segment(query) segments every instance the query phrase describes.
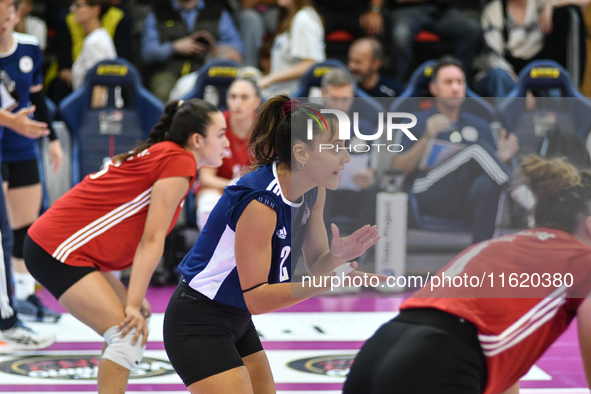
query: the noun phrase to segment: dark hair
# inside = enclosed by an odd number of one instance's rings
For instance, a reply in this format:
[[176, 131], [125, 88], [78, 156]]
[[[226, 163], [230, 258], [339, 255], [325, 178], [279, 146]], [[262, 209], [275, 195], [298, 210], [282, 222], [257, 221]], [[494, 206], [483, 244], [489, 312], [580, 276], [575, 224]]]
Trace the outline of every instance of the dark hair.
[[432, 66], [431, 82], [435, 82], [438, 73], [441, 68], [449, 66], [455, 66], [459, 68], [463, 71], [464, 75], [466, 74], [463, 64], [460, 60], [454, 57], [449, 55], [445, 55], [438, 59], [436, 63]]
[[109, 9], [113, 4], [111, 0], [86, 0], [85, 2], [91, 7], [98, 5], [100, 7], [99, 16], [99, 20], [106, 14]]
[[117, 155], [111, 160], [114, 162], [121, 162], [141, 152], [159, 142], [166, 141], [174, 142], [183, 148], [190, 136], [197, 132], [206, 138], [206, 129], [211, 123], [211, 114], [219, 111], [216, 106], [208, 102], [198, 99], [191, 99], [186, 101], [172, 101], [165, 107], [164, 112], [159, 121], [152, 129], [146, 141], [139, 143], [133, 151]]
[[[312, 130], [314, 138], [326, 128], [319, 126], [318, 122], [314, 121], [314, 117], [319, 118], [320, 111], [323, 107], [317, 104], [309, 103], [302, 104], [296, 109], [285, 115], [283, 108], [286, 102], [291, 101], [287, 95], [283, 94], [268, 99], [258, 110], [249, 141], [249, 153], [253, 161], [249, 171], [279, 160], [291, 169], [292, 151], [293, 145], [298, 142], [303, 142], [311, 146], [314, 142], [307, 139], [308, 120], [312, 120]], [[337, 117], [333, 114], [322, 114], [332, 138], [337, 129]], [[319, 124], [324, 124], [321, 118]]]
[[528, 186], [536, 198], [536, 205], [534, 211], [536, 226], [559, 229], [573, 235], [586, 217], [591, 216], [591, 171], [579, 171], [563, 158], [545, 159], [535, 155], [526, 157], [520, 167], [521, 174], [525, 177]]

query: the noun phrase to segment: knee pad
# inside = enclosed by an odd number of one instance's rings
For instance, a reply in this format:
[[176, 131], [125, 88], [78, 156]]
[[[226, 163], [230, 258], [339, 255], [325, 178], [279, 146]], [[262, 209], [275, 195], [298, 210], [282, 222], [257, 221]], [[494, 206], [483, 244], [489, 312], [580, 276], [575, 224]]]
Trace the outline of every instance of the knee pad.
[[13, 250], [13, 254], [12, 252], [13, 257], [23, 259], [23, 249], [24, 241], [26, 237], [28, 229], [32, 225], [28, 225], [19, 229], [13, 230], [14, 239]]
[[202, 230], [211, 212], [215, 206], [221, 195], [216, 193], [206, 193], [198, 199], [197, 206], [197, 223], [200, 230]]
[[120, 338], [120, 333], [117, 326], [114, 326], [105, 331], [103, 336], [107, 344], [107, 346], [101, 358], [107, 359], [131, 371], [134, 368], [138, 366], [141, 361], [145, 347], [141, 345], [142, 339], [142, 334], [139, 338], [135, 345], [132, 345], [132, 340], [136, 330], [135, 326], [125, 337]]

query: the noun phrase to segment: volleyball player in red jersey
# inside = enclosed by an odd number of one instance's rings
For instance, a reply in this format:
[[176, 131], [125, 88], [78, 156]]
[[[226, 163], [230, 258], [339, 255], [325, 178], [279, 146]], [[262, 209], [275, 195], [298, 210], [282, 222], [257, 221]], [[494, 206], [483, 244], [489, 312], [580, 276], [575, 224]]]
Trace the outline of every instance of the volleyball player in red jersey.
[[591, 384], [591, 300], [587, 299], [591, 289], [591, 171], [579, 171], [560, 159], [546, 160], [532, 155], [525, 159], [520, 169], [537, 201], [534, 212], [537, 228], [483, 242], [468, 248], [436, 275], [457, 278], [485, 278], [482, 289], [474, 280], [467, 285], [430, 287], [429, 283], [401, 305], [401, 312], [396, 318], [385, 324], [365, 343], [354, 362], [344, 388], [344, 394], [420, 393], [519, 393], [518, 381], [566, 329], [577, 315], [579, 341], [587, 381]]
[[[225, 134], [226, 125], [224, 117], [215, 106], [200, 100], [169, 102], [159, 122], [152, 130], [147, 141], [139, 144], [134, 151], [116, 156], [104, 165], [100, 171], [89, 175], [56, 202], [30, 228], [25, 243], [25, 262], [31, 274], [53, 294], [67, 311], [105, 338], [105, 346], [98, 372], [98, 393], [124, 393], [131, 369], [140, 362], [148, 337], [147, 319], [151, 313], [149, 304], [144, 298], [152, 274], [163, 253], [165, 237], [173, 227], [180, 213], [183, 202], [196, 176], [198, 165], [219, 166], [228, 143]], [[128, 290], [110, 271], [127, 269], [132, 268]]]
[[223, 193], [223, 189], [241, 176], [243, 171], [252, 163], [248, 155], [248, 142], [254, 123], [256, 112], [261, 103], [261, 94], [255, 80], [247, 77], [239, 77], [229, 86], [226, 99], [228, 108], [224, 113], [227, 125], [226, 135], [230, 143], [230, 147], [226, 152], [222, 165], [218, 168], [202, 167], [199, 171], [200, 190], [197, 197], [197, 226], [202, 230], [213, 208]]

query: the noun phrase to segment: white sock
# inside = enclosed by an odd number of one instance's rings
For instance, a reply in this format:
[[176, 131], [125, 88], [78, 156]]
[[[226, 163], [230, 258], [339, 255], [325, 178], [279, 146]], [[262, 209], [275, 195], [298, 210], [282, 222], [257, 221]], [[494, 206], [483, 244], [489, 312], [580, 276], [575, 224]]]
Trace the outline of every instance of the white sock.
[[30, 273], [23, 273], [13, 272], [15, 292], [15, 298], [19, 300], [25, 300], [31, 295], [35, 293], [35, 280]]

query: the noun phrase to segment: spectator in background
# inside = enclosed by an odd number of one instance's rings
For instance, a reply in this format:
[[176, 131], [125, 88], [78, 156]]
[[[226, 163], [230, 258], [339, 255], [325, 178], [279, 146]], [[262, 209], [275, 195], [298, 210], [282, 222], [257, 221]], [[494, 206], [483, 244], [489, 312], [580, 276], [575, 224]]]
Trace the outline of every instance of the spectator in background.
[[228, 58], [242, 62], [243, 43], [230, 15], [219, 1], [207, 0], [168, 0], [152, 4], [152, 11], [146, 18], [143, 32], [141, 53], [144, 63], [153, 64], [155, 70], [150, 79], [149, 86], [151, 91], [164, 102], [168, 101], [169, 95], [177, 80], [182, 76], [198, 70], [209, 58]]
[[[374, 171], [370, 165], [370, 152], [357, 152], [352, 148], [350, 151], [351, 161], [341, 173], [341, 181], [336, 190], [326, 190], [326, 199], [324, 211], [324, 220], [328, 233], [331, 235], [330, 226], [336, 216], [347, 216], [352, 219], [351, 226], [342, 227], [342, 233], [349, 233], [367, 224], [375, 224], [375, 206], [377, 190]], [[326, 107], [339, 110], [349, 115], [353, 128], [353, 118], [351, 112], [355, 94], [355, 79], [349, 72], [339, 67], [335, 67], [321, 78], [321, 90], [324, 103]], [[358, 121], [358, 131], [374, 134], [374, 126], [361, 115]], [[346, 142], [348, 147], [365, 142], [356, 137], [351, 129], [351, 139]]]
[[74, 62], [72, 66], [72, 86], [73, 90], [79, 89], [83, 84], [87, 72], [97, 63], [103, 60], [110, 59], [115, 59], [117, 55], [113, 41], [107, 30], [101, 26], [101, 16], [109, 9], [108, 0], [77, 0], [71, 5], [71, 10], [74, 15], [75, 21], [81, 25], [84, 29], [85, 37], [83, 45], [79, 55]]
[[[480, 71], [476, 76], [475, 92], [484, 97], [504, 97], [514, 88], [519, 72], [531, 61], [539, 59], [552, 59], [567, 68], [567, 40], [570, 29], [570, 23], [567, 6], [579, 6], [574, 8], [582, 20], [581, 9], [589, 5], [589, 0], [507, 0], [505, 10], [501, 0], [494, 0], [487, 4], [482, 12], [481, 19], [486, 46], [484, 54], [478, 60], [477, 65]], [[582, 22], [578, 33], [580, 37], [579, 55], [581, 73], [585, 69], [586, 49], [585, 39], [586, 35], [585, 26]], [[578, 78], [582, 82], [582, 74]]]
[[197, 197], [197, 223], [200, 230], [203, 228], [212, 210], [223, 193], [223, 189], [241, 176], [243, 171], [251, 162], [248, 156], [248, 144], [256, 113], [255, 112], [261, 104], [261, 95], [255, 80], [251, 78], [237, 78], [229, 87], [227, 93], [227, 102], [228, 110], [223, 113], [227, 123], [226, 136], [230, 143], [220, 168], [202, 167], [199, 171], [199, 181], [201, 188]]
[[297, 86], [298, 80], [314, 63], [326, 60], [323, 24], [317, 12], [311, 5], [310, 0], [278, 0], [278, 4], [281, 8], [278, 30], [271, 51], [271, 69], [269, 74], [260, 79], [259, 86], [263, 89], [268, 89], [264, 96], [269, 97], [282, 93], [289, 94], [293, 92]]
[[34, 0], [19, 0], [19, 7], [20, 19], [15, 28], [16, 32], [29, 34], [35, 36], [39, 41], [39, 47], [43, 53], [47, 46], [47, 27], [45, 21], [35, 16], [30, 15], [34, 6]]
[[353, 35], [357, 38], [367, 36], [365, 35], [374, 36], [379, 35], [383, 32], [384, 22], [382, 12], [382, 6], [383, 0], [315, 0], [315, 4], [320, 15], [322, 15], [326, 33], [330, 33], [337, 30], [345, 30]]
[[404, 87], [398, 82], [384, 76], [378, 73], [382, 65], [383, 51], [380, 41], [375, 38], [362, 38], [353, 42], [349, 48], [348, 57], [348, 66], [351, 72], [355, 76], [358, 86], [372, 97], [396, 97], [403, 91]]
[[244, 65], [259, 68], [259, 55], [265, 34], [274, 35], [276, 31], [279, 17], [279, 9], [277, 6], [277, 0], [241, 0], [241, 8], [237, 13], [237, 19], [241, 36], [244, 42]]
[[[87, 34], [82, 24], [78, 23], [72, 8], [63, 21], [58, 24], [56, 36], [57, 60], [49, 68], [46, 74], [45, 84], [48, 88], [48, 96], [57, 104], [72, 91], [72, 66], [80, 54]], [[131, 60], [131, 21], [128, 13], [116, 6], [109, 6], [112, 3], [106, 0], [101, 7], [107, 6], [101, 14], [100, 19], [101, 27], [108, 32], [113, 41], [117, 56]]]
[[420, 30], [426, 30], [436, 34], [446, 40], [455, 40], [455, 49], [454, 56], [458, 58], [465, 67], [465, 72], [469, 75], [474, 56], [479, 52], [482, 30], [477, 20], [471, 19], [455, 7], [451, 6], [447, 1], [427, 0], [397, 0], [391, 13], [391, 31], [393, 43], [393, 60], [395, 79], [401, 81], [406, 77], [413, 62], [413, 45], [415, 37]]
[[[432, 216], [450, 218], [462, 218], [471, 220], [473, 241], [475, 243], [494, 237], [497, 226], [497, 213], [501, 212], [499, 204], [502, 187], [508, 180], [511, 172], [507, 164], [518, 150], [518, 139], [514, 134], [508, 135], [506, 130], [501, 131], [497, 146], [488, 122], [462, 109], [466, 93], [466, 81], [462, 66], [457, 59], [445, 55], [434, 65], [429, 90], [435, 98], [435, 107], [416, 114], [417, 124], [412, 129], [413, 134], [418, 140], [414, 141], [404, 135], [400, 143], [405, 149], [392, 159], [393, 169], [405, 171], [406, 182], [412, 184], [412, 192], [417, 198], [421, 212]], [[460, 144], [454, 156], [429, 168], [419, 166], [424, 154], [430, 155], [429, 146], [438, 140]]]

